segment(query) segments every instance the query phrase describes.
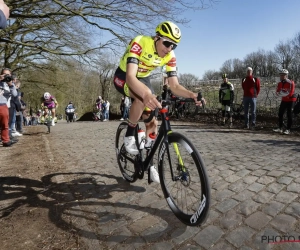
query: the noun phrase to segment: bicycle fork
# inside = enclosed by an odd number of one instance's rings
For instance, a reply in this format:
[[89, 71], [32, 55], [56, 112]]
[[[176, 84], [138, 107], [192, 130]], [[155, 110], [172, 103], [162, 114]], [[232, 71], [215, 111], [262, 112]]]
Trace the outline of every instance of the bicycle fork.
[[[175, 181], [179, 180], [182, 181], [188, 181], [188, 173], [184, 165], [183, 159], [182, 159], [179, 148], [177, 143], [172, 143], [174, 150], [176, 154], [178, 163], [177, 170], [179, 171], [179, 175], [177, 176], [174, 175], [173, 168], [170, 166], [172, 166], [170, 152], [169, 147], [165, 147], [167, 148], [167, 152], [169, 161], [170, 168], [171, 170], [172, 180]], [[164, 142], [165, 144], [166, 146], [166, 142]]]

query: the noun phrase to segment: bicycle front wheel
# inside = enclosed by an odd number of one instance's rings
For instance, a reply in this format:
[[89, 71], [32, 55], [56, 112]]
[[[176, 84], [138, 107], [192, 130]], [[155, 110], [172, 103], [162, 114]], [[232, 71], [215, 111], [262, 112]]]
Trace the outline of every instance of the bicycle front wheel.
[[184, 135], [177, 133], [172, 133], [168, 135], [168, 142], [163, 142], [160, 147], [159, 154], [159, 170], [161, 186], [165, 197], [170, 208], [178, 219], [185, 224], [189, 226], [198, 226], [206, 220], [208, 214], [210, 201], [210, 193], [209, 180], [205, 168], [204, 163], [198, 151], [194, 146]]
[[116, 133], [115, 143], [115, 147], [118, 165], [123, 177], [126, 181], [131, 182], [131, 183], [136, 181], [138, 177], [138, 170], [136, 170], [135, 165], [134, 167], [136, 157], [128, 153], [125, 148], [124, 143], [124, 136], [127, 130], [127, 128], [128, 124], [126, 122], [122, 122], [119, 126]]

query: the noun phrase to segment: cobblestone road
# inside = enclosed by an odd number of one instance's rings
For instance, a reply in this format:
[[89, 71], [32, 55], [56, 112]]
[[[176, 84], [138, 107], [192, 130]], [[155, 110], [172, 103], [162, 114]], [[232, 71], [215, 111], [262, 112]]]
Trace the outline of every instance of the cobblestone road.
[[[205, 161], [210, 179], [212, 204], [207, 222], [199, 228], [184, 226], [169, 209], [158, 184], [147, 185], [146, 178], [131, 185], [122, 179], [116, 162], [114, 146], [115, 132], [119, 122], [110, 121], [101, 123], [81, 122], [70, 124], [63, 122], [52, 128], [51, 134], [42, 134], [50, 163], [63, 162], [62, 171], [53, 175], [53, 182], [66, 184], [69, 202], [64, 207], [61, 216], [67, 227], [71, 224], [80, 235], [80, 239], [87, 249], [223, 249], [240, 249], [244, 250], [257, 249], [300, 249], [300, 242], [273, 244], [267, 242], [285, 240], [300, 240], [300, 200], [299, 196], [300, 184], [300, 142], [299, 137], [277, 135], [252, 131], [217, 129], [198, 127], [189, 124], [177, 123], [173, 126], [173, 130], [185, 134], [199, 150]], [[289, 238], [282, 238], [288, 234]]]

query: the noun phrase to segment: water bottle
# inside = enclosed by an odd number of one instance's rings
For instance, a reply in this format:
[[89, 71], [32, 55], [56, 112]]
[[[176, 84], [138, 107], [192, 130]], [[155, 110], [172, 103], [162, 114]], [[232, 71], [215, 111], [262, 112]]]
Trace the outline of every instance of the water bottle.
[[139, 129], [138, 132], [138, 139], [139, 149], [144, 149], [145, 141], [145, 131], [141, 129]]
[[145, 143], [144, 147], [147, 149], [151, 148], [156, 138], [156, 134], [154, 132], [150, 134], [149, 134], [146, 139], [146, 143]]

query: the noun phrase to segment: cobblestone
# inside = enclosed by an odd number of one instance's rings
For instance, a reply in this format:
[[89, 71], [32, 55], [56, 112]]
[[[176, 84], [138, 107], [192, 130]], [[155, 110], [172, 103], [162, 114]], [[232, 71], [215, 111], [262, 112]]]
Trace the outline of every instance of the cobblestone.
[[220, 239], [223, 234], [223, 231], [217, 227], [212, 225], [210, 225], [202, 230], [202, 231], [193, 238], [198, 244], [206, 249], [210, 248], [216, 242]]
[[241, 203], [240, 202], [239, 209], [240, 213], [241, 213], [246, 216], [249, 215], [257, 210], [260, 206], [260, 204], [255, 202], [252, 200], [246, 200]]
[[255, 183], [251, 184], [248, 188], [249, 190], [257, 193], [258, 192], [264, 188], [264, 185], [258, 183]]
[[[300, 157], [299, 153], [293, 154], [292, 162], [288, 152], [299, 151], [300, 142], [291, 136], [281, 136], [255, 131], [227, 130], [197, 127], [187, 124], [175, 123], [174, 130], [187, 136], [201, 152], [211, 183], [211, 204], [209, 216], [206, 222], [199, 227], [188, 227], [181, 223], [170, 210], [163, 195], [160, 185], [147, 183], [147, 175], [142, 179], [130, 184], [123, 180], [116, 161], [114, 143], [116, 130], [119, 122], [110, 121], [105, 123], [81, 122], [70, 124], [63, 122], [52, 128], [50, 135], [33, 134], [38, 140], [43, 136], [47, 138], [52, 157], [61, 159], [64, 163], [55, 174], [60, 183], [68, 183], [70, 191], [57, 190], [57, 192], [69, 192], [68, 203], [77, 200], [80, 213], [71, 206], [64, 209], [65, 224], [85, 233], [77, 236], [85, 242], [90, 242], [89, 235], [93, 235], [93, 246], [98, 245], [95, 249], [182, 249], [244, 250], [257, 249], [289, 249], [290, 245], [281, 244], [282, 248], [271, 244], [266, 244], [261, 241], [263, 235], [300, 234], [300, 200], [299, 196], [300, 184], [300, 173], [298, 164]], [[286, 157], [280, 157], [275, 154], [279, 149], [286, 153]], [[7, 205], [8, 200], [0, 200], [1, 209]], [[85, 219], [88, 226], [76, 222]], [[0, 151], [1, 157], [9, 151]], [[85, 249], [93, 249], [87, 244]], [[24, 202], [24, 198], [17, 201]]]
[[232, 229], [239, 225], [243, 223], [243, 217], [239, 214], [235, 212], [237, 211], [232, 210], [230, 211], [224, 215], [220, 221], [220, 226], [225, 229]]
[[295, 218], [294, 218], [291, 216], [284, 214], [279, 214], [272, 220], [270, 224], [274, 226], [273, 227], [285, 233], [288, 233], [294, 230], [294, 226], [296, 222]]
[[279, 183], [288, 185], [289, 184], [290, 184], [293, 179], [294, 178], [288, 177], [283, 176], [285, 177], [281, 177], [276, 181]]
[[226, 238], [231, 244], [238, 248], [239, 248], [247, 241], [251, 238], [255, 231], [252, 229], [248, 227], [246, 227], [242, 226], [234, 230], [230, 233], [229, 234]]
[[285, 206], [285, 205], [281, 203], [276, 201], [273, 201], [268, 204], [270, 205], [266, 205], [263, 210], [266, 213], [272, 216], [274, 216], [281, 212], [281, 211]]
[[216, 210], [217, 208], [220, 212], [224, 213], [235, 207], [238, 203], [236, 200], [232, 199], [228, 199], [226, 200], [225, 200], [216, 205]]
[[300, 190], [300, 183], [291, 183], [291, 184], [287, 186], [287, 191], [292, 192], [294, 192], [299, 194]]
[[300, 219], [300, 203], [298, 202], [294, 202], [292, 203], [286, 208], [285, 212], [290, 215], [294, 217], [298, 217], [296, 218]]
[[285, 191], [281, 191], [275, 198], [275, 200], [285, 203], [289, 203], [295, 200], [298, 196], [297, 194], [290, 192]]
[[255, 197], [254, 195], [253, 200], [259, 203], [263, 203], [264, 204], [266, 203], [274, 197], [274, 194], [266, 191], [263, 191], [259, 192]]
[[256, 212], [247, 218], [245, 221], [246, 224], [255, 229], [258, 230], [262, 228], [268, 224], [268, 223], [271, 219], [271, 217], [263, 213], [258, 211], [259, 212]]

